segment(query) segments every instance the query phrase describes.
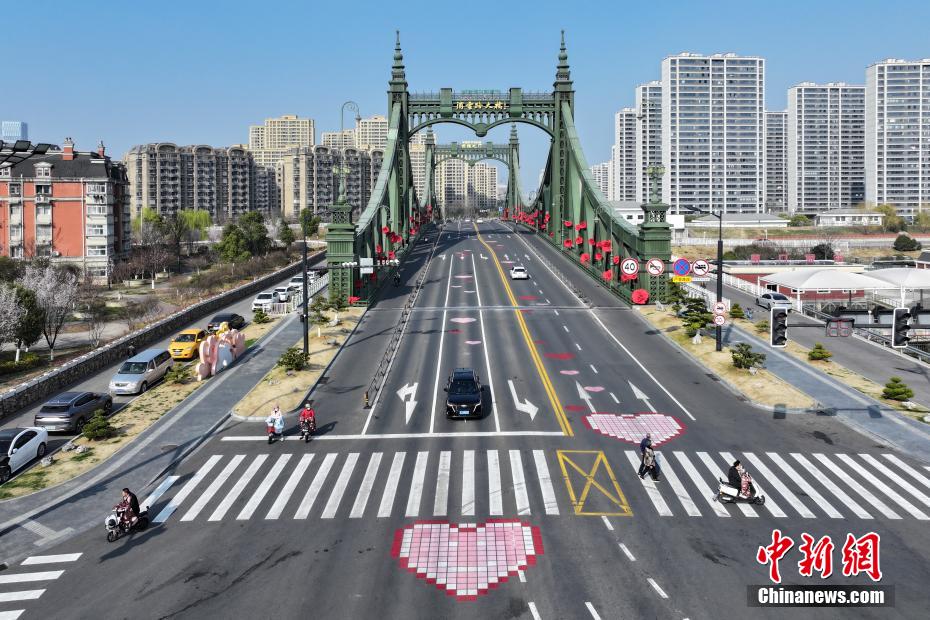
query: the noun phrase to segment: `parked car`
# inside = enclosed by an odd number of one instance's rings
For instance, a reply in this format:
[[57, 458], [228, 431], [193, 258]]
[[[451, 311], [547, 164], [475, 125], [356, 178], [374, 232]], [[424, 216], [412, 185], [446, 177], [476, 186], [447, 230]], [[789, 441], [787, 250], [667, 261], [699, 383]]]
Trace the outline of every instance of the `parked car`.
[[276, 297], [278, 302], [285, 303], [289, 302], [291, 297], [292, 291], [289, 286], [277, 286], [273, 292]]
[[[293, 287], [293, 290], [301, 290], [303, 285], [303, 276], [298, 275], [291, 278], [288, 283], [288, 287]], [[312, 279], [308, 278], [308, 286]]]
[[276, 293], [271, 292], [262, 292], [257, 295], [253, 301], [251, 308], [253, 312], [257, 310], [262, 310], [266, 312], [270, 311], [272, 305], [278, 301]]
[[774, 307], [777, 308], [783, 308], [790, 311], [792, 308], [792, 303], [790, 299], [783, 294], [775, 292], [763, 294], [761, 297], [757, 297], [755, 302], [758, 306], [770, 309]]
[[207, 331], [211, 333], [217, 331], [220, 327], [225, 321], [230, 329], [242, 329], [245, 325], [245, 319], [241, 315], [234, 313], [222, 313], [214, 316], [207, 325]]
[[5, 483], [17, 471], [34, 459], [42, 458], [45, 454], [47, 449], [48, 433], [43, 427], [30, 427], [28, 428], [9, 428], [0, 430], [0, 484]]
[[529, 279], [528, 273], [525, 267], [521, 266], [514, 266], [510, 271], [510, 277], [512, 280], [523, 279]]
[[44, 428], [48, 431], [63, 431], [80, 433], [86, 422], [90, 420], [97, 410], [103, 410], [106, 416], [112, 412], [112, 398], [108, 393], [82, 392], [75, 391], [61, 393], [44, 403], [34, 418], [34, 426]]
[[200, 343], [208, 336], [205, 330], [193, 328], [184, 330], [175, 337], [169, 346], [169, 351], [173, 359], [178, 360], [190, 360], [199, 357], [199, 349]]
[[472, 368], [455, 368], [452, 372], [444, 389], [447, 393], [446, 402], [446, 412], [447, 418], [482, 418], [482, 390], [479, 377]]
[[168, 369], [172, 367], [173, 361], [168, 351], [161, 349], [148, 349], [139, 353], [123, 363], [117, 372], [111, 379], [109, 385], [109, 393], [114, 394], [140, 394], [146, 391], [153, 384], [164, 377]]

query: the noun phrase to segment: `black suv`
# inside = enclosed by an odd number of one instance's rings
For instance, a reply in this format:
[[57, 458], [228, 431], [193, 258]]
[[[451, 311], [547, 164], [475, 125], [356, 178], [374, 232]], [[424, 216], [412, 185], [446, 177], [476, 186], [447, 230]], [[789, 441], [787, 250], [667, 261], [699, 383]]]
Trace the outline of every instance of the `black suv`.
[[226, 322], [231, 329], [242, 329], [245, 324], [245, 319], [241, 315], [234, 313], [222, 313], [214, 316], [207, 325], [207, 331], [211, 333], [217, 331], [222, 323]]
[[452, 371], [445, 389], [447, 393], [446, 404], [446, 412], [447, 418], [482, 418], [482, 388], [479, 377], [473, 369], [467, 368], [457, 368]]

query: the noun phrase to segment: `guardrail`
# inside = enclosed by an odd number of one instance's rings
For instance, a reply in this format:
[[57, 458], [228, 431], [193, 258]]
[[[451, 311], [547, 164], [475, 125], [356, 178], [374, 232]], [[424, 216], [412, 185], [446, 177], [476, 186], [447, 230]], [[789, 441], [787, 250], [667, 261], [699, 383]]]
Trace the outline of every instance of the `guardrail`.
[[[281, 302], [273, 303], [268, 306], [267, 314], [274, 316], [278, 316], [288, 314], [297, 310], [303, 305], [303, 293], [302, 289], [293, 293], [287, 302]], [[329, 273], [327, 273], [308, 284], [308, 296], [312, 298], [315, 295], [328, 285], [329, 281]]]

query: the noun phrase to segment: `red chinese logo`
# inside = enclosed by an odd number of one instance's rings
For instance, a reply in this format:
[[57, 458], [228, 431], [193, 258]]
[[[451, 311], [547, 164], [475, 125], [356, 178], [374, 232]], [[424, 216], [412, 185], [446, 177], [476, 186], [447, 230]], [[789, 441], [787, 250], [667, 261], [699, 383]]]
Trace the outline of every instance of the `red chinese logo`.
[[848, 534], [842, 550], [843, 562], [842, 572], [844, 576], [855, 576], [861, 573], [865, 573], [875, 582], [880, 581], [882, 577], [879, 560], [879, 551], [880, 537], [878, 533], [870, 532], [857, 539], [853, 534]]
[[756, 560], [762, 565], [769, 564], [770, 580], [774, 583], [780, 583], [781, 579], [779, 571], [778, 563], [783, 556], [789, 551], [795, 542], [789, 537], [782, 535], [780, 530], [776, 529], [772, 531], [772, 543], [768, 546], [758, 548]]
[[813, 570], [819, 571], [821, 579], [825, 579], [833, 573], [832, 556], [834, 545], [830, 536], [825, 536], [814, 544], [814, 538], [806, 533], [802, 533], [803, 543], [799, 546], [799, 550], [804, 556], [798, 563], [800, 575], [807, 577], [813, 576]]

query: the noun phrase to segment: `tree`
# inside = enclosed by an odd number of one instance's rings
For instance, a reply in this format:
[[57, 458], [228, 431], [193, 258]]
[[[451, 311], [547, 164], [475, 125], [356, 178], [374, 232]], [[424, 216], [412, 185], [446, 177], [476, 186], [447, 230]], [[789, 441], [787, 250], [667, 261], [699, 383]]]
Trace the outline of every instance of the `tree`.
[[177, 272], [180, 273], [181, 269], [181, 244], [187, 237], [189, 232], [187, 221], [180, 212], [163, 219], [163, 230], [167, 241], [169, 242], [177, 261]]
[[734, 367], [741, 369], [748, 369], [752, 367], [761, 367], [766, 358], [766, 354], [754, 352], [748, 343], [736, 343], [731, 350], [732, 363]]
[[99, 440], [111, 438], [116, 435], [117, 431], [111, 424], [103, 409], [98, 409], [94, 411], [93, 416], [84, 426], [82, 433], [85, 438], [92, 440]]
[[885, 386], [882, 394], [883, 398], [890, 400], [906, 401], [913, 397], [914, 393], [907, 385], [903, 383], [900, 377], [893, 376]]
[[300, 210], [299, 221], [302, 233], [305, 238], [317, 234], [320, 222], [320, 218], [315, 216], [310, 209], [304, 209]]
[[887, 232], [899, 232], [906, 229], [906, 224], [904, 219], [898, 215], [894, 205], [883, 204], [878, 206], [871, 210], [875, 212], [883, 214], [883, 220], [882, 227]]
[[237, 223], [241, 231], [249, 252], [253, 256], [260, 256], [266, 253], [270, 245], [270, 241], [265, 223], [261, 213], [255, 211], [251, 211], [244, 214], [239, 218]]
[[228, 223], [224, 229], [221, 241], [217, 244], [216, 248], [220, 256], [225, 262], [234, 263], [243, 262], [249, 259], [252, 255], [249, 249], [248, 244], [242, 231], [236, 223]]
[[156, 273], [164, 268], [170, 258], [170, 254], [166, 247], [168, 240], [167, 225], [163, 217], [151, 208], [144, 208], [139, 218], [133, 219], [133, 225], [136, 243], [139, 249], [139, 254], [143, 266], [151, 274], [151, 288], [155, 289]]
[[16, 347], [15, 360], [19, 362], [21, 351], [35, 344], [42, 335], [45, 318], [45, 310], [39, 306], [35, 292], [17, 283], [15, 287], [20, 305], [24, 308], [24, 312], [17, 326], [14, 343]]
[[745, 313], [739, 303], [733, 303], [730, 310], [730, 314], [731, 318], [736, 319], [741, 319], [745, 318]]
[[24, 286], [35, 293], [37, 305], [44, 311], [44, 318], [42, 331], [50, 350], [50, 360], [54, 360], [54, 346], [61, 329], [68, 315], [72, 310], [77, 300], [79, 287], [76, 276], [68, 271], [52, 265], [41, 266], [31, 264], [26, 268], [22, 279]]
[[279, 222], [277, 235], [280, 242], [284, 247], [286, 255], [289, 251], [291, 245], [295, 242], [296, 238], [293, 231], [288, 223], [283, 218], [279, 220]]
[[919, 250], [922, 248], [922, 244], [906, 233], [902, 233], [898, 235], [893, 244], [893, 249], [897, 251], [904, 252]]
[[698, 298], [690, 298], [685, 301], [682, 317], [683, 324], [689, 337], [695, 336], [699, 330], [712, 320], [712, 313], [707, 310], [705, 300]]
[[6, 256], [0, 256], [0, 281], [5, 282], [14, 282], [19, 276], [21, 262]]
[[921, 209], [915, 217], [914, 221], [914, 225], [918, 228], [927, 231], [930, 227], [930, 210]]
[[796, 214], [789, 219], [789, 227], [796, 227], [811, 226], [811, 220], [808, 216], [801, 214]]
[[677, 312], [681, 306], [688, 298], [682, 286], [677, 283], [669, 283], [665, 300], [665, 302], [671, 305], [673, 310]]
[[83, 305], [83, 310], [86, 324], [87, 324], [89, 340], [92, 347], [96, 348], [99, 346], [104, 329], [106, 325], [106, 320], [109, 313], [105, 301], [98, 297], [96, 298], [87, 299]]
[[329, 308], [334, 311], [334, 322], [338, 324], [338, 317], [340, 312], [344, 312], [348, 308], [347, 300], [341, 295], [337, 293], [337, 289], [335, 287], [330, 290], [328, 305]]
[[813, 254], [816, 260], [833, 260], [835, 253], [831, 243], [822, 242], [816, 245], [815, 245], [809, 249], [809, 253]]
[[313, 301], [310, 306], [310, 314], [309, 319], [312, 324], [317, 326], [318, 330], [318, 338], [321, 338], [321, 329], [322, 325], [326, 324], [328, 320], [324, 313], [327, 308], [327, 303], [323, 296], [319, 294], [315, 296]]
[[25, 312], [25, 308], [21, 305], [16, 289], [13, 285], [3, 282], [0, 286], [0, 345], [15, 342], [17, 333], [17, 328]]
[[129, 303], [121, 309], [120, 316], [125, 322], [129, 331], [134, 331], [146, 323], [158, 313], [159, 305], [158, 300], [153, 297], [145, 297], [141, 301]]
[[186, 237], [188, 244], [188, 255], [193, 254], [193, 245], [195, 240], [204, 240], [207, 236], [207, 231], [211, 224], [211, 217], [208, 211], [201, 209], [184, 209], [179, 212], [179, 216], [185, 221], [186, 227]]
[[807, 355], [809, 360], [814, 361], [829, 361], [829, 359], [833, 354], [825, 348], [823, 344], [817, 341]]
[[769, 320], [761, 320], [755, 324], [756, 332], [763, 334], [768, 333], [770, 328]]

